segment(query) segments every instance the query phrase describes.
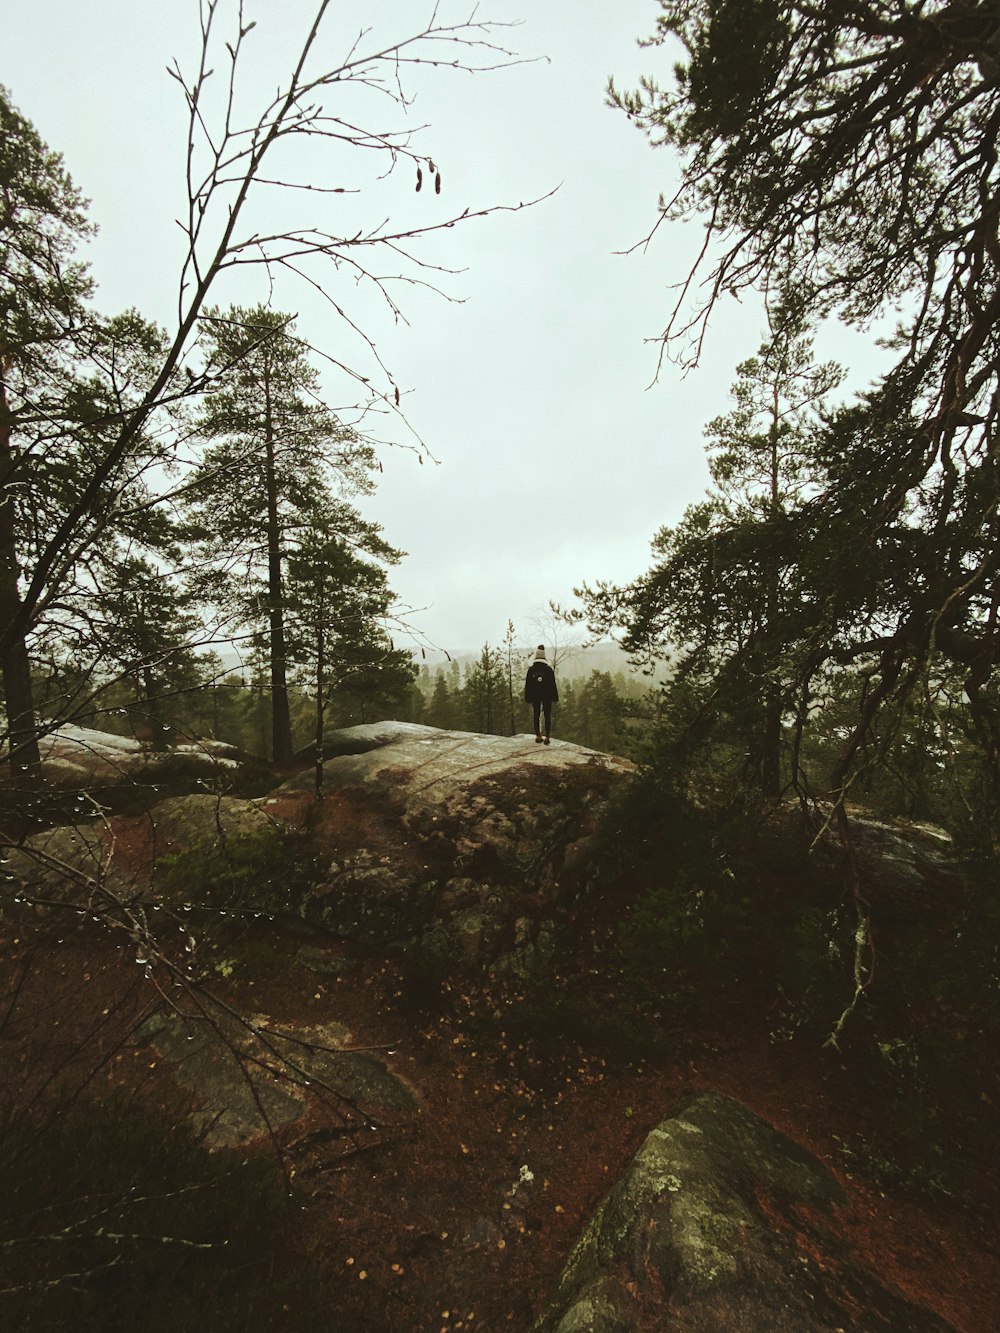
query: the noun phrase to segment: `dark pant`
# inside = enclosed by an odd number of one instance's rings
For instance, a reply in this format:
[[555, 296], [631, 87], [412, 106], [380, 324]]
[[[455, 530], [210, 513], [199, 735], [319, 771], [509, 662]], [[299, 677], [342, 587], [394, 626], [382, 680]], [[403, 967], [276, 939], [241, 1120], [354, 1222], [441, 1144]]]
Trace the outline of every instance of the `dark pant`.
[[534, 727], [536, 735], [540, 732], [539, 724], [541, 711], [544, 710], [545, 730], [545, 735], [549, 737], [551, 729], [552, 700], [545, 700], [543, 701], [533, 701], [532, 705], [533, 709]]

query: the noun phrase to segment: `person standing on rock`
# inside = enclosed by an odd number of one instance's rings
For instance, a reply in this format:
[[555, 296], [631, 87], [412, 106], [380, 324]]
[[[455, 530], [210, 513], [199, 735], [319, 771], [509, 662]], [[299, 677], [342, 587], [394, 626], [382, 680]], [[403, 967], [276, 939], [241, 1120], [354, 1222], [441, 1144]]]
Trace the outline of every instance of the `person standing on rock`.
[[[558, 690], [553, 669], [546, 659], [545, 646], [540, 644], [536, 651], [534, 660], [527, 670], [524, 695], [525, 702], [532, 704], [535, 735], [536, 743], [550, 744], [552, 704], [558, 700]], [[544, 714], [545, 731], [543, 736], [540, 729], [541, 714]]]

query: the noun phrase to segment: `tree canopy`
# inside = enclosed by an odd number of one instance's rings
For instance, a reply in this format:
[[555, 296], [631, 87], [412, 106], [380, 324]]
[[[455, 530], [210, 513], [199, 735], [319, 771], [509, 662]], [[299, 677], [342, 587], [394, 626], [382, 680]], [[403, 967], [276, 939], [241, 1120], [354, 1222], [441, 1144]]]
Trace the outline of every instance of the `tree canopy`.
[[[897, 357], [891, 369], [859, 402], [831, 414], [811, 453], [812, 490], [788, 528], [810, 624], [800, 626], [800, 680], [806, 681], [823, 662], [857, 665], [869, 679], [834, 779], [842, 791], [853, 760], [872, 738], [877, 720], [943, 675], [957, 673], [968, 696], [980, 744], [1000, 778], [1000, 731], [995, 673], [1000, 649], [1000, 596], [996, 588], [1000, 486], [995, 443], [1000, 382], [1000, 261], [997, 132], [1000, 127], [1000, 23], [995, 6], [970, 0], [839, 0], [821, 5], [809, 0], [662, 0], [652, 49], [680, 42], [684, 52], [670, 89], [649, 78], [633, 93], [610, 88], [610, 96], [655, 143], [677, 151], [682, 180], [673, 198], [661, 200], [661, 219], [698, 218], [706, 225], [705, 243], [663, 331], [664, 353], [689, 362], [698, 356], [709, 315], [720, 297], [757, 287], [772, 300], [791, 286], [804, 320], [814, 323], [831, 316], [865, 327], [875, 318], [897, 321], [887, 340]], [[765, 557], [771, 541], [762, 528], [756, 553]]]
[[370, 489], [368, 473], [375, 459], [372, 450], [321, 401], [319, 378], [290, 316], [266, 308], [208, 311], [202, 338], [212, 387], [198, 417], [199, 432], [211, 441], [190, 491], [194, 531], [207, 555], [226, 576], [219, 590], [244, 624], [267, 621], [272, 709], [272, 754], [276, 762], [287, 764], [294, 753], [287, 690], [286, 609], [285, 579], [288, 556], [317, 514], [329, 512], [337, 488]]

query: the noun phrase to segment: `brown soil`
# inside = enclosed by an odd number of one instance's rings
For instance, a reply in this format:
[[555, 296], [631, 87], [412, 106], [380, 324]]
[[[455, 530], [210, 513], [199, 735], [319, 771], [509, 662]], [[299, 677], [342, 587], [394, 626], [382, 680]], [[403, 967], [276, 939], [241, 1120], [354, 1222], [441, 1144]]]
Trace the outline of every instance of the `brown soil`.
[[[290, 965], [230, 988], [231, 1001], [304, 1025], [336, 1020], [351, 1029], [357, 1046], [370, 1046], [417, 1091], [422, 1110], [346, 1141], [322, 1133], [339, 1122], [336, 1110], [319, 1106], [285, 1138], [303, 1200], [303, 1241], [335, 1277], [340, 1306], [332, 1326], [354, 1333], [529, 1329], [587, 1218], [648, 1133], [687, 1092], [710, 1088], [734, 1095], [825, 1161], [842, 1182], [850, 1202], [842, 1217], [843, 1233], [857, 1258], [914, 1302], [927, 1306], [962, 1333], [982, 1333], [997, 1326], [1000, 1268], [988, 1220], [955, 1207], [885, 1190], [844, 1169], [837, 1143], [866, 1130], [879, 1113], [834, 1052], [790, 1052], [731, 1027], [725, 1041], [690, 1040], [672, 1056], [612, 1072], [605, 1060], [569, 1045], [547, 1062], [506, 1034], [507, 1003], [477, 990], [446, 989], [437, 1014], [415, 1013], [392, 966], [360, 963], [336, 981]], [[92, 1067], [98, 1054], [107, 1061], [96, 1079], [141, 1086], [166, 1105], [169, 1083], [150, 1055], [128, 1039], [137, 1018], [162, 998], [155, 978], [146, 980], [127, 941], [88, 923], [38, 941], [29, 930], [7, 931], [0, 943], [0, 995], [4, 995], [3, 1063], [22, 1090], [31, 1091], [55, 1065]]]

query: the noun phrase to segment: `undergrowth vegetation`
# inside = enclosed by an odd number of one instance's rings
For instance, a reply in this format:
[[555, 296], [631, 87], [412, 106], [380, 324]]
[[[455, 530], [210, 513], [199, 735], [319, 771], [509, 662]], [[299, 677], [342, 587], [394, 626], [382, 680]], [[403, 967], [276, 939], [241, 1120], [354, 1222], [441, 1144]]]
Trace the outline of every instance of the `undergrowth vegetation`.
[[290, 837], [278, 826], [270, 826], [236, 836], [203, 838], [180, 851], [160, 857], [157, 867], [157, 888], [169, 901], [183, 906], [194, 905], [225, 911], [280, 911], [287, 903], [285, 886], [290, 847]]
[[[598, 1056], [610, 1068], [651, 1066], [665, 1056], [767, 1041], [787, 1060], [823, 1058], [836, 1086], [870, 1106], [871, 1118], [843, 1148], [847, 1166], [869, 1162], [868, 1176], [928, 1193], [985, 1204], [1000, 1183], [981, 1163], [989, 1159], [998, 1086], [992, 1053], [1000, 1040], [1000, 965], [997, 948], [1000, 905], [981, 868], [954, 848], [946, 885], [927, 880], [915, 901], [863, 903], [874, 919], [864, 923], [834, 855], [810, 848], [816, 826], [795, 803], [779, 807], [738, 797], [734, 786], [694, 787], [682, 774], [661, 764], [648, 767], [604, 822], [603, 876], [561, 923], [552, 963], [514, 986], [498, 986], [504, 997], [494, 1014], [477, 1017], [479, 1038], [523, 1042], [540, 1085], [576, 1050]], [[777, 862], [772, 854], [775, 818], [790, 828]], [[441, 998], [440, 979], [422, 978], [424, 1003]], [[860, 995], [856, 992], [860, 939], [867, 943]]]
[[189, 970], [208, 972], [227, 978], [238, 970], [267, 976], [279, 965], [287, 951], [275, 946], [275, 921], [293, 918], [296, 887], [309, 877], [312, 867], [305, 861], [301, 837], [276, 824], [224, 837], [204, 837], [179, 851], [164, 856], [157, 862], [156, 891], [162, 905], [190, 928], [191, 953]]
[[299, 1231], [291, 1225], [297, 1206], [274, 1156], [208, 1151], [190, 1127], [134, 1094], [78, 1099], [37, 1120], [23, 1118], [5, 1134], [0, 1159], [4, 1186], [0, 1194], [0, 1325], [26, 1333], [87, 1328], [113, 1333], [175, 1333], [179, 1329], [209, 1328], [215, 1333], [239, 1333], [250, 1328], [328, 1329], [336, 1323], [336, 1307], [323, 1274], [301, 1246]]

